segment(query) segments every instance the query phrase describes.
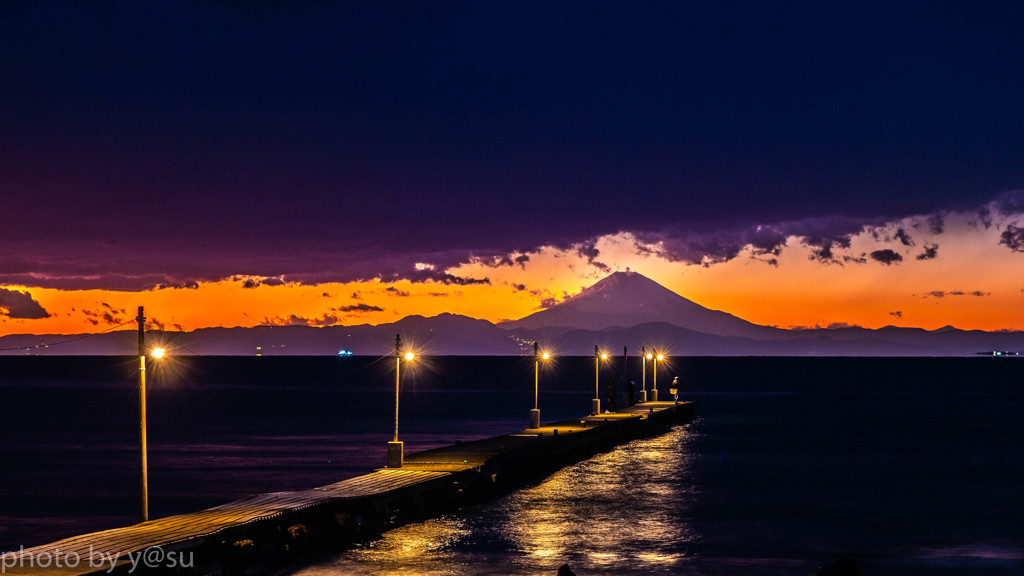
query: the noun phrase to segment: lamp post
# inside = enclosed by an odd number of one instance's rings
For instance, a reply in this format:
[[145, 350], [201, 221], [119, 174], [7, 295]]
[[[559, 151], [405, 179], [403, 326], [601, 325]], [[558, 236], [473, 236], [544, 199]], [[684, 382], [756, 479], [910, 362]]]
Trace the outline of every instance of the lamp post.
[[140, 400], [139, 411], [140, 415], [140, 460], [141, 518], [143, 522], [148, 521], [148, 463], [147, 450], [146, 375], [145, 356], [144, 307], [139, 305], [137, 318], [138, 326], [139, 384]]
[[534, 407], [530, 412], [529, 429], [540, 429], [539, 392], [539, 364], [540, 360], [548, 360], [551, 355], [547, 352], [540, 353], [538, 343], [534, 341], [535, 374]]
[[657, 380], [657, 376], [658, 362], [664, 360], [664, 355], [659, 353], [655, 356], [654, 361], [653, 374], [652, 397], [652, 401], [657, 402], [658, 400]]
[[[402, 341], [400, 335], [396, 334], [395, 343], [395, 358], [396, 362], [395, 381], [395, 405], [394, 434], [393, 441], [388, 442], [387, 459], [387, 467], [392, 468], [402, 468], [404, 461], [404, 443], [398, 440], [399, 406], [400, 371], [402, 356]], [[404, 354], [405, 361], [410, 362], [415, 358], [415, 354], [411, 350]]]
[[651, 360], [654, 356], [650, 353], [647, 353], [644, 346], [642, 349], [642, 388], [640, 396], [640, 403], [647, 403], [647, 393], [645, 384], [646, 376], [646, 364], [647, 360]]
[[[140, 400], [139, 408], [140, 452], [140, 496], [141, 504], [140, 515], [143, 522], [148, 521], [149, 517], [148, 502], [148, 463], [147, 414], [146, 364], [145, 327], [144, 306], [139, 306], [137, 319], [138, 325], [139, 384]], [[156, 359], [162, 359], [165, 354], [165, 348], [155, 348], [151, 354]]]
[[595, 395], [592, 401], [592, 414], [597, 415], [601, 414], [600, 405], [599, 381], [600, 369], [600, 364], [602, 360], [607, 360], [608, 356], [607, 353], [601, 353], [598, 346], [595, 345]]

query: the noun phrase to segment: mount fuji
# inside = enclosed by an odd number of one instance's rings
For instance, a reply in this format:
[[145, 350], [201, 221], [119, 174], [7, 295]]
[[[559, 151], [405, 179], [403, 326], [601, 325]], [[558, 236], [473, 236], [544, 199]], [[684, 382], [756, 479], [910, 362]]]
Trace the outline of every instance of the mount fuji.
[[728, 313], [704, 307], [670, 290], [639, 273], [626, 271], [613, 273], [565, 301], [515, 321], [500, 323], [500, 327], [510, 330], [522, 329], [565, 328], [588, 330], [600, 330], [612, 328], [626, 328], [651, 323], [665, 323], [695, 331], [714, 335], [766, 339], [786, 338], [789, 331], [754, 324]]

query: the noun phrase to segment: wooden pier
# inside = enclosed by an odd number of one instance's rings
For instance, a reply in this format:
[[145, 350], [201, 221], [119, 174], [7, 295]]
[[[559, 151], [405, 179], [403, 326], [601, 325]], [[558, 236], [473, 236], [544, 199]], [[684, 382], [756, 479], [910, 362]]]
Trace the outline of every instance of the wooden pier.
[[152, 520], [140, 524], [78, 536], [4, 555], [0, 560], [3, 575], [76, 576], [98, 574], [154, 574], [239, 576], [272, 573], [292, 564], [311, 561], [360, 541], [376, 538], [387, 529], [442, 513], [456, 506], [512, 490], [541, 479], [560, 468], [630, 440], [662, 432], [677, 423], [692, 418], [695, 406], [688, 402], [648, 402], [614, 413], [567, 420], [488, 439], [461, 443], [407, 455], [403, 468], [385, 468], [337, 483], [307, 490], [261, 494], [193, 513]]

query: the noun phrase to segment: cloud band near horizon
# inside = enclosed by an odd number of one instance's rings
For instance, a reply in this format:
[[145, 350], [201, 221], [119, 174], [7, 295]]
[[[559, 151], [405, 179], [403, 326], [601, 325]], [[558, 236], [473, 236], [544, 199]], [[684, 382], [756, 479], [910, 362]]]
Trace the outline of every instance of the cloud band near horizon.
[[[199, 250], [173, 242], [152, 241], [140, 243], [128, 252], [121, 246], [79, 239], [69, 244], [20, 246], [16, 240], [7, 243], [0, 259], [0, 285], [75, 290], [140, 291], [194, 289], [201, 283], [241, 280], [247, 288], [288, 283], [307, 285], [371, 281], [429, 283], [448, 285], [486, 284], [491, 280], [485, 275], [466, 276], [450, 273], [467, 265], [479, 265], [479, 269], [526, 268], [532, 255], [545, 248], [578, 253], [597, 269], [609, 272], [594, 244], [600, 237], [627, 234], [635, 239], [636, 252], [679, 263], [709, 267], [732, 260], [745, 251], [770, 264], [776, 264], [778, 255], [795, 240], [812, 250], [810, 257], [825, 265], [862, 264], [872, 261], [887, 265], [898, 263], [904, 257], [886, 246], [918, 248], [907, 258], [935, 259], [940, 242], [957, 242], [955, 235], [944, 234], [943, 220], [950, 214], [964, 214], [972, 226], [997, 229], [999, 238], [993, 249], [1024, 253], [1024, 191], [1003, 193], [990, 202], [961, 213], [946, 210], [900, 218], [853, 218], [834, 215], [701, 232], [679, 225], [650, 229], [624, 230], [583, 238], [566, 238], [553, 234], [549, 241], [529, 246], [486, 238], [477, 246], [450, 247], [440, 252], [395, 251], [363, 253], [340, 246], [330, 249], [321, 246], [305, 250], [289, 247], [289, 255], [263, 247], [253, 252], [212, 245]], [[869, 253], [849, 254], [852, 238], [870, 234], [880, 246]], [[933, 244], [915, 242], [926, 234]]]

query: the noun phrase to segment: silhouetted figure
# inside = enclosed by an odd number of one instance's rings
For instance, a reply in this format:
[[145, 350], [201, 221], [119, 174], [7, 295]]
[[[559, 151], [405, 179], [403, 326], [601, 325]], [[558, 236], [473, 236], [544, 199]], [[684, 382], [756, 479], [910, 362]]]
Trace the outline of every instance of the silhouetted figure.
[[635, 380], [629, 380], [628, 389], [628, 405], [632, 406], [636, 404], [635, 387]]
[[576, 576], [576, 574], [571, 570], [570, 566], [566, 563], [559, 567], [557, 574], [557, 576]]
[[608, 401], [608, 412], [616, 412], [616, 389], [615, 384], [613, 379], [609, 379], [607, 383], [606, 388], [606, 393]]
[[678, 377], [674, 377], [674, 378], [670, 386], [670, 390], [673, 395], [674, 401], [678, 402], [679, 395], [678, 392]]

